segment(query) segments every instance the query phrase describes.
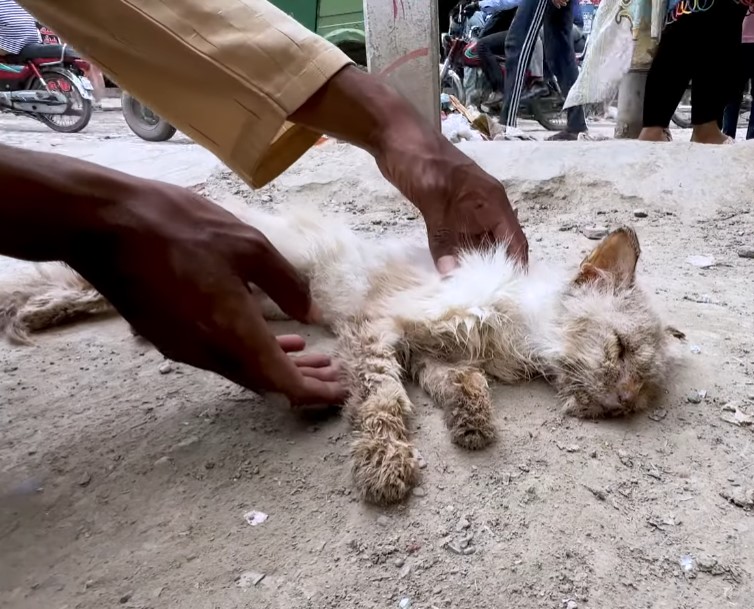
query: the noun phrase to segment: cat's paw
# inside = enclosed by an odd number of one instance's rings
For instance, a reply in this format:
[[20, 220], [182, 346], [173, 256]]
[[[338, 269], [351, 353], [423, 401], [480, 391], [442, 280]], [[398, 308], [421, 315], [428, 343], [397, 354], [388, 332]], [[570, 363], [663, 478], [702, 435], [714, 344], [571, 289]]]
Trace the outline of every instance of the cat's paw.
[[487, 419], [465, 416], [467, 417], [458, 417], [453, 420], [449, 426], [451, 434], [451, 441], [455, 444], [463, 448], [470, 450], [481, 450], [491, 444], [496, 439], [496, 430], [493, 424]]
[[418, 480], [419, 467], [411, 445], [404, 441], [388, 437], [360, 437], [352, 445], [352, 472], [357, 487], [363, 499], [371, 503], [382, 505], [395, 503], [406, 497]]

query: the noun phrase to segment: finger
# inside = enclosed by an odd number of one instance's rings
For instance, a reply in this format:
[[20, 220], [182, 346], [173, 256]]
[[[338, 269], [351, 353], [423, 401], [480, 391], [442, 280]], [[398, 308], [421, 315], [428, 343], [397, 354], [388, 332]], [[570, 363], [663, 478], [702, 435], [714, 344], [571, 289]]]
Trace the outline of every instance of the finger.
[[324, 354], [304, 354], [306, 355], [291, 357], [291, 358], [295, 365], [298, 367], [320, 368], [334, 365], [331, 357]]
[[348, 397], [348, 392], [344, 384], [340, 382], [328, 382], [309, 377], [304, 377], [303, 387], [299, 396], [291, 396], [291, 402], [293, 406], [310, 405], [314, 404], [333, 405], [339, 405], [345, 402]]
[[308, 282], [258, 230], [252, 228], [253, 236], [249, 240], [245, 259], [241, 261], [243, 279], [252, 282], [265, 292], [285, 313], [295, 320], [309, 324], [313, 316], [311, 299]]
[[278, 335], [276, 338], [279, 345], [284, 352], [296, 352], [304, 350], [306, 343], [302, 337], [298, 335]]
[[[429, 246], [431, 254], [440, 274], [447, 270], [451, 270], [453, 262], [451, 261], [456, 259], [458, 251], [457, 233], [455, 230], [444, 228], [438, 228], [427, 226]], [[440, 260], [445, 258], [442, 269], [440, 266]]]
[[308, 368], [304, 367], [298, 367], [299, 370], [305, 378], [311, 378], [327, 382], [340, 382], [341, 378], [341, 373], [338, 367], [329, 366], [331, 367]]

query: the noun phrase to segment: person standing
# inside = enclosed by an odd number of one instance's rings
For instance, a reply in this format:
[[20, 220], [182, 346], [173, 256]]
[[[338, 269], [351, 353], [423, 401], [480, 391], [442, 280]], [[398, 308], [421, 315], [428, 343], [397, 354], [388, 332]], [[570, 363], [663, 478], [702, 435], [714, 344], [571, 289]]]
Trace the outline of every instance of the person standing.
[[[751, 84], [750, 94], [754, 93], [754, 12], [744, 19], [742, 30], [742, 41], [740, 57], [740, 78], [736, 84], [736, 89], [733, 94], [733, 98], [726, 106], [723, 118], [723, 133], [729, 137], [735, 140], [740, 110], [747, 84]], [[746, 139], [754, 139], [754, 114], [750, 113], [747, 130]]]
[[[544, 39], [545, 59], [556, 77], [565, 99], [578, 76], [578, 73], [572, 35], [574, 20], [574, 7], [577, 0], [521, 0], [518, 9], [509, 29], [505, 44], [506, 58], [506, 74], [505, 93], [501, 120], [509, 137], [517, 124], [516, 118], [525, 83], [526, 69], [530, 62], [540, 29], [544, 28]], [[578, 106], [567, 109], [568, 120], [566, 130], [551, 136], [548, 140], [577, 140], [580, 133], [585, 133], [587, 129], [583, 108]]]

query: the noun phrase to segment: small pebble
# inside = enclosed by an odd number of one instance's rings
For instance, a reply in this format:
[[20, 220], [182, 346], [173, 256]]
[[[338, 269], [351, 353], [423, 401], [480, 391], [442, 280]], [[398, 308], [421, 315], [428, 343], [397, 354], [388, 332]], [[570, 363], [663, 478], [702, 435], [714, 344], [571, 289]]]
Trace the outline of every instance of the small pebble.
[[237, 580], [236, 583], [238, 587], [243, 589], [247, 589], [258, 584], [265, 578], [266, 574], [250, 571], [248, 571], [241, 574]]
[[698, 345], [691, 345], [690, 347], [690, 351], [694, 354], [700, 354], [702, 350], [700, 346]]
[[199, 436], [189, 436], [177, 444], [176, 444], [175, 448], [180, 449], [189, 447], [199, 442]]
[[86, 472], [81, 478], [78, 482], [79, 486], [84, 487], [88, 486], [92, 479], [92, 477], [91, 473]]
[[597, 450], [592, 450], [590, 453], [590, 457], [594, 459], [596, 459], [598, 455], [598, 454]]
[[416, 460], [419, 469], [424, 469], [427, 467], [427, 463], [422, 454], [416, 449], [414, 449], [413, 454], [413, 455]]
[[745, 249], [741, 249], [738, 251], [738, 255], [740, 258], [753, 259], [754, 259], [754, 248], [743, 248]]
[[687, 257], [687, 261], [688, 263], [696, 267], [704, 269], [709, 268], [715, 265], [715, 259], [710, 256], [706, 256], [695, 255]]
[[475, 548], [473, 547], [467, 547], [463, 549], [463, 555], [470, 555], [474, 553], [475, 552]]
[[128, 603], [131, 598], [133, 593], [132, 592], [128, 592], [120, 597], [119, 602], [122, 604]]
[[465, 517], [461, 517], [457, 523], [455, 529], [456, 527], [456, 531], [460, 532], [469, 528], [470, 527], [470, 523]]
[[642, 209], [635, 209], [633, 213], [634, 217], [639, 218], [644, 218], [648, 217], [648, 212]]
[[159, 370], [160, 374], [168, 374], [172, 372], [173, 372], [173, 364], [169, 361], [165, 362], [159, 366], [158, 370]]
[[399, 573], [399, 579], [404, 579], [408, 577], [412, 573], [413, 569], [411, 565], [409, 564], [404, 564]]
[[407, 597], [403, 597], [400, 601], [398, 605], [399, 609], [411, 609], [412, 605], [412, 601]]
[[591, 240], [599, 240], [607, 236], [609, 232], [606, 227], [598, 226], [594, 226], [592, 227], [586, 227], [582, 229], [582, 234], [587, 238]]
[[425, 489], [419, 486], [418, 486], [413, 489], [413, 495], [417, 497], [422, 497], [426, 496], [427, 493]]
[[154, 462], [154, 466], [156, 467], [160, 467], [166, 465], [170, 463], [170, 458], [167, 456], [163, 456], [158, 459]]
[[696, 390], [691, 392], [687, 396], [687, 401], [692, 404], [700, 404], [703, 400], [707, 392], [698, 391]]
[[395, 567], [400, 568], [404, 566], [405, 562], [406, 561], [402, 558], [397, 558], [393, 561], [395, 566]]
[[389, 526], [391, 522], [390, 518], [384, 515], [380, 515], [377, 519], [376, 521], [378, 525], [383, 527], [387, 527]]
[[568, 600], [566, 604], [566, 609], [578, 609], [578, 605], [576, 601], [572, 600]]

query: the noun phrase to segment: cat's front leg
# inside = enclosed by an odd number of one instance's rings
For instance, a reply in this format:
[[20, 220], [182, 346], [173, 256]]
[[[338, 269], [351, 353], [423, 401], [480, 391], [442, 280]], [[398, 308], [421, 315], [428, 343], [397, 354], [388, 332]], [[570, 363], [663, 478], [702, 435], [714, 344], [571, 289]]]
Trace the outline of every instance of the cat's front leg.
[[403, 499], [417, 482], [419, 469], [412, 446], [408, 441], [407, 420], [413, 409], [403, 384], [403, 371], [399, 355], [400, 336], [390, 325], [368, 322], [353, 322], [334, 328], [339, 338], [339, 355], [346, 371], [352, 392], [345, 410], [358, 434], [352, 446], [352, 470], [356, 486], [365, 500], [379, 504], [390, 504]]
[[412, 373], [422, 388], [430, 395], [434, 402], [446, 411], [446, 423], [454, 443], [464, 448], [476, 450], [486, 447], [495, 439], [496, 432], [493, 422], [491, 401], [486, 377], [482, 369], [469, 365], [444, 363], [426, 356], [417, 356], [412, 361]]

